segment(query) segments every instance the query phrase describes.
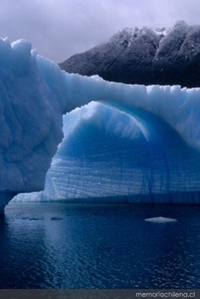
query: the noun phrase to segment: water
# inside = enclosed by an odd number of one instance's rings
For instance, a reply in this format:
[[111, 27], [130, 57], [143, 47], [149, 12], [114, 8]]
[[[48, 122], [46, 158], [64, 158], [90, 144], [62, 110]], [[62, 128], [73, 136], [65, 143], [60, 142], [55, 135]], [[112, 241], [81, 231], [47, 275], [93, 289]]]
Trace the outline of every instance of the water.
[[[0, 288], [62, 288], [66, 289], [73, 288], [200, 288], [200, 206], [140, 205], [107, 205], [48, 203], [12, 203], [6, 209], [5, 217], [0, 219]], [[144, 219], [157, 216], [176, 218], [178, 222], [158, 224], [144, 221]]]

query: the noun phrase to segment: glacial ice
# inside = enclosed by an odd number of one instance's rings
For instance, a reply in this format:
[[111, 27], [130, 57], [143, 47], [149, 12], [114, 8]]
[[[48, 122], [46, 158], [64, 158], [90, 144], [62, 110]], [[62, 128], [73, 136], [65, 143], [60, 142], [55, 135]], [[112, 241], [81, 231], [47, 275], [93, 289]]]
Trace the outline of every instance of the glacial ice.
[[[182, 89], [178, 86], [150, 86], [128, 85], [104, 81], [97, 76], [91, 77], [85, 77], [75, 74], [68, 74], [64, 72], [54, 63], [38, 55], [35, 50], [31, 50], [31, 44], [27, 41], [21, 40], [10, 44], [8, 39], [0, 40], [0, 122], [1, 126], [0, 147], [1, 152], [0, 163], [0, 200], [3, 207], [6, 203], [15, 193], [37, 191], [42, 190], [44, 186], [45, 175], [49, 167], [52, 159], [63, 136], [62, 127], [62, 114], [68, 112], [63, 119], [64, 125], [63, 129], [65, 137], [52, 161], [51, 167], [47, 173], [44, 192], [36, 193], [31, 193], [29, 198], [35, 199], [39, 195], [39, 200], [100, 201], [142, 202], [160, 201], [159, 194], [165, 194], [163, 202], [199, 202], [198, 194], [200, 183], [199, 167], [200, 163], [200, 89]], [[191, 195], [185, 197], [186, 192]], [[23, 197], [28, 199], [27, 194]]]
[[63, 118], [63, 124], [64, 138], [53, 159], [51, 167], [47, 173], [44, 192], [18, 196], [16, 200], [20, 201], [35, 200], [49, 201], [54, 200], [62, 200], [70, 202], [109, 202], [134, 203], [138, 202], [153, 203], [199, 203], [200, 199], [198, 194], [200, 183], [200, 154], [198, 149], [188, 144], [177, 131], [159, 116], [153, 113], [140, 108], [132, 107], [120, 103], [109, 102], [92, 102], [67, 114]]
[[1, 129], [0, 142], [0, 212], [2, 212], [4, 206], [16, 193], [34, 191], [43, 189], [46, 172], [50, 166], [51, 160], [56, 151], [58, 143], [62, 140], [63, 135], [62, 130], [62, 115], [65, 110], [66, 100], [65, 81], [64, 76], [57, 65], [37, 55], [36, 51], [31, 49], [31, 43], [25, 40], [20, 40], [10, 44], [9, 39], [0, 39], [0, 125]]
[[[88, 101], [95, 100], [99, 102], [92, 102], [65, 115], [63, 119], [64, 124], [63, 129], [65, 137], [53, 159], [51, 167], [46, 176], [45, 190], [39, 196], [40, 200], [67, 200], [71, 202], [116, 202], [199, 203], [200, 169], [199, 127], [200, 89], [182, 89], [178, 86], [135, 86], [113, 83], [108, 83], [97, 77], [90, 78], [66, 74], [66, 78], [68, 85], [68, 105], [73, 104], [69, 111], [79, 105], [80, 98], [84, 104]], [[31, 194], [32, 199], [37, 198], [37, 194]]]

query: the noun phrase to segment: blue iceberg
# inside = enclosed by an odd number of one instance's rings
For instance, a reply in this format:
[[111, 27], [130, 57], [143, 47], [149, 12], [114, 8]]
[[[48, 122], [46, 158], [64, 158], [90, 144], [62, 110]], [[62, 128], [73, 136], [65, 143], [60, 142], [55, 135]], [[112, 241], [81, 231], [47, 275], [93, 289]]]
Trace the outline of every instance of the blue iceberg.
[[[64, 138], [57, 152], [52, 161], [51, 167], [46, 176], [45, 188], [43, 192], [20, 196], [16, 200], [41, 200], [45, 201], [60, 200], [71, 202], [112, 202], [133, 203], [137, 202], [156, 203], [196, 203], [200, 201], [199, 194], [200, 178], [199, 127], [199, 89], [182, 89], [178, 86], [135, 86], [113, 83], [108, 83], [97, 77], [90, 78], [66, 74], [66, 81], [75, 79], [74, 91], [68, 89], [70, 95], [78, 107], [80, 99], [86, 102], [93, 99], [97, 100], [74, 110], [63, 117], [63, 126]], [[68, 83], [69, 88], [74, 86]]]
[[[148, 111], [138, 108], [127, 109], [124, 105], [111, 105], [106, 102], [91, 102], [91, 103], [68, 114], [63, 119], [64, 139], [60, 145], [46, 177], [45, 189], [42, 196], [43, 200], [67, 200], [71, 202], [129, 202], [169, 202], [178, 203], [199, 201], [198, 194], [200, 183], [200, 158], [199, 151], [187, 144], [176, 130], [160, 117]], [[183, 196], [188, 192], [191, 196]]]
[[[45, 190], [39, 193], [24, 194], [21, 198], [45, 200], [89, 201], [140, 202], [199, 202], [200, 164], [200, 92], [198, 88], [188, 89], [177, 86], [156, 86], [128, 85], [119, 83], [107, 82], [97, 76], [85, 77], [75, 74], [68, 74], [63, 71], [54, 63], [38, 55], [35, 50], [31, 50], [31, 44], [27, 41], [21, 40], [11, 44], [5, 39], [0, 41], [0, 118], [1, 128], [0, 147], [1, 151], [0, 166], [0, 197], [2, 208], [15, 193]], [[160, 194], [164, 195], [160, 200]]]

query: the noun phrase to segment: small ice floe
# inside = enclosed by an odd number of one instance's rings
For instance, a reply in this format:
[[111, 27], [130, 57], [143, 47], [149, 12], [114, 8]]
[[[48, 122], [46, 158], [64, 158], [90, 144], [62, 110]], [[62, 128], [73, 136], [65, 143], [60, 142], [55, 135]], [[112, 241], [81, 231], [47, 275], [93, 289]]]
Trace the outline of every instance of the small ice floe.
[[177, 222], [177, 221], [176, 219], [164, 217], [160, 216], [161, 217], [157, 217], [149, 218], [145, 219], [145, 221], [157, 223], [166, 223], [173, 222]]

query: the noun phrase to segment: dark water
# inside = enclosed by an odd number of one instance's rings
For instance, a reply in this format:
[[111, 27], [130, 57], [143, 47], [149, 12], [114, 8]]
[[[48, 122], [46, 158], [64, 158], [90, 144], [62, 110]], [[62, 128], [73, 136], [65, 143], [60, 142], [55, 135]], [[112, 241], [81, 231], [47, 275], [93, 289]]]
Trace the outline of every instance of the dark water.
[[[27, 204], [20, 203], [8, 205], [5, 217], [0, 219], [0, 288], [131, 288], [200, 288], [200, 206], [134, 205], [74, 205], [56, 203], [46, 204]], [[160, 224], [147, 222], [143, 219], [157, 216], [176, 218], [177, 222]]]

